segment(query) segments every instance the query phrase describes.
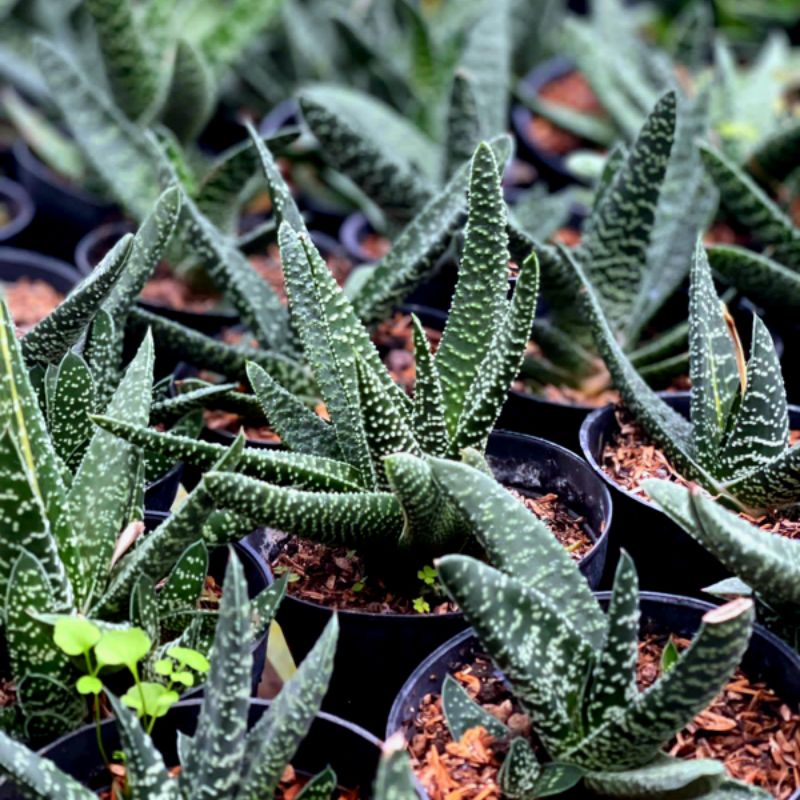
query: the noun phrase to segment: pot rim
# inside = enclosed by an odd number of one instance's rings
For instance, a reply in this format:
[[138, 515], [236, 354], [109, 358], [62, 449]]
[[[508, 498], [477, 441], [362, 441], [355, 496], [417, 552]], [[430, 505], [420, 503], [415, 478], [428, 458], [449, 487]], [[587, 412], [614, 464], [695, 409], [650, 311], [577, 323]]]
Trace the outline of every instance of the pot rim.
[[[341, 617], [389, 620], [392, 625], [397, 619], [417, 625], [430, 623], [431, 620], [442, 619], [452, 620], [464, 616], [462, 611], [452, 611], [441, 614], [403, 614], [395, 612], [384, 613], [363, 611], [356, 609], [334, 608], [327, 605], [287, 594], [283, 602], [289, 601], [325, 612], [335, 612]], [[505, 430], [493, 430], [489, 436], [499, 435], [499, 437], [520, 438], [545, 451], [549, 449], [556, 451], [571, 461], [581, 469], [589, 467], [577, 454], [562, 446], [539, 437]], [[613, 502], [607, 486], [601, 486], [606, 511], [604, 515], [605, 525], [601, 532], [592, 532], [595, 536], [592, 547], [576, 564], [578, 568], [587, 560], [593, 557], [606, 543], [613, 518]], [[272, 570], [266, 558], [261, 557], [267, 568], [272, 576]]]
[[0, 177], [0, 195], [8, 199], [15, 207], [15, 212], [9, 222], [0, 227], [1, 241], [6, 241], [17, 235], [29, 225], [33, 219], [35, 212], [35, 207], [29, 192], [18, 182], [5, 177]]
[[0, 265], [4, 263], [24, 267], [33, 266], [45, 269], [58, 276], [73, 287], [79, 283], [82, 276], [66, 262], [55, 257], [30, 250], [6, 245], [0, 245]]

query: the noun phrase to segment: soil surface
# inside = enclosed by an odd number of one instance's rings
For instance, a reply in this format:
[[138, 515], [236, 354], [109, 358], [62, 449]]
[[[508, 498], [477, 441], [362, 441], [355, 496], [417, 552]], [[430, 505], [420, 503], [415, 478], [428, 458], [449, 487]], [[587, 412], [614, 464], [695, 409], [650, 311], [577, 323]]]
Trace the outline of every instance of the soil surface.
[[[753, 681], [739, 669], [717, 698], [665, 747], [665, 751], [679, 758], [714, 758], [723, 761], [731, 776], [768, 790], [777, 798], [784, 800], [800, 785], [800, 714], [790, 708], [763, 682]], [[498, 772], [507, 750], [507, 742], [495, 739], [483, 728], [471, 729], [458, 741], [453, 740], [444, 720], [439, 694], [426, 694], [406, 732], [413, 765], [417, 776], [432, 800], [499, 800]], [[477, 702], [509, 727], [516, 735], [531, 736], [530, 722], [487, 656], [476, 655], [451, 671]], [[666, 634], [647, 631], [640, 641], [637, 680], [640, 690], [654, 683], [661, 673], [661, 653], [669, 638]], [[688, 646], [689, 640], [672, 637], [679, 651]], [[542, 758], [542, 747], [534, 740], [531, 745]]]
[[206, 313], [216, 308], [222, 299], [218, 292], [211, 290], [201, 290], [191, 286], [188, 282], [174, 272], [167, 263], [161, 262], [156, 268], [152, 276], [145, 284], [140, 294], [140, 298], [144, 301], [155, 305], [164, 306], [177, 310], [198, 313]]
[[[583, 75], [576, 71], [572, 71], [547, 83], [539, 90], [539, 97], [543, 100], [579, 111], [599, 116], [603, 115], [604, 110]], [[564, 130], [540, 116], [534, 115], [530, 124], [530, 135], [534, 142], [542, 149], [553, 154], [563, 156], [587, 144], [584, 140], [572, 133]]]
[[386, 237], [376, 233], [366, 233], [359, 241], [360, 246], [370, 262], [376, 262], [383, 258], [391, 249], [391, 241]]
[[[646, 478], [657, 478], [671, 481], [687, 487], [691, 485], [671, 464], [662, 450], [648, 439], [641, 427], [634, 421], [626, 409], [619, 407], [615, 413], [619, 430], [604, 447], [600, 462], [602, 468], [617, 484], [650, 502], [649, 498], [639, 486]], [[775, 512], [756, 517], [741, 513], [741, 517], [768, 532], [794, 539], [800, 539], [800, 521], [782, 513]], [[800, 431], [790, 431], [790, 443], [795, 446], [800, 440]]]
[[48, 283], [42, 280], [21, 277], [17, 281], [2, 284], [6, 302], [10, 313], [18, 329], [20, 334], [24, 334], [45, 317], [63, 301], [65, 296]]
[[[274, 800], [294, 800], [308, 782], [312, 776], [303, 773], [299, 773], [290, 765], [285, 769], [274, 796]], [[331, 796], [332, 800], [358, 800], [361, 796], [360, 790], [356, 789], [351, 790], [338, 787]]]
[[[425, 613], [440, 614], [458, 611], [457, 606], [449, 600], [434, 574], [429, 584], [420, 576], [417, 596], [406, 596], [393, 590], [378, 576], [370, 574], [364, 559], [356, 551], [343, 547], [332, 547], [296, 537], [275, 533], [271, 542], [270, 565], [276, 575], [290, 573], [288, 592], [294, 596], [333, 608], [356, 609], [364, 612], [406, 614]], [[541, 495], [524, 495], [517, 489], [509, 489], [512, 495], [548, 524], [555, 535], [574, 560], [578, 561], [593, 547], [593, 541], [584, 528], [585, 520], [572, 512], [552, 493]]]

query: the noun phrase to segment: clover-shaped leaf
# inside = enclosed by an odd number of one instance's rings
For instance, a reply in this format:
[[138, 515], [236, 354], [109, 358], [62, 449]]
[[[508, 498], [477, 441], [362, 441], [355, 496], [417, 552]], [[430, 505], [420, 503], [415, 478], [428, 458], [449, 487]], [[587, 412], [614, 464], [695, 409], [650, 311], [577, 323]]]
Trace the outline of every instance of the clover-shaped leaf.
[[140, 628], [110, 630], [105, 632], [95, 646], [95, 652], [99, 666], [125, 666], [134, 673], [137, 663], [149, 653], [152, 643], [150, 637]]
[[55, 644], [66, 654], [70, 656], [79, 656], [90, 651], [100, 639], [102, 635], [100, 629], [86, 618], [75, 616], [62, 616], [55, 623], [53, 637]]
[[163, 717], [179, 699], [178, 693], [172, 690], [168, 690], [163, 684], [151, 682], [141, 682], [137, 685], [133, 686], [122, 696], [121, 701], [128, 707], [134, 710], [139, 717], [146, 716], [153, 718]]
[[204, 674], [210, 669], [210, 664], [207, 658], [199, 652], [190, 648], [175, 646], [170, 648], [166, 651], [168, 656], [172, 658], [182, 666], [187, 667], [199, 673]]
[[83, 675], [76, 681], [76, 688], [79, 694], [84, 695], [99, 695], [103, 690], [103, 685], [100, 679], [93, 675]]

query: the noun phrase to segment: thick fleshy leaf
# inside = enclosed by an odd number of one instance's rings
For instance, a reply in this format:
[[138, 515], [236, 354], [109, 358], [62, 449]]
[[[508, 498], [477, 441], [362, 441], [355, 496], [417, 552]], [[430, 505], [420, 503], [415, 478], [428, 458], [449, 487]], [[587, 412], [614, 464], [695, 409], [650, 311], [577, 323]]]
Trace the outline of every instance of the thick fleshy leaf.
[[446, 144], [443, 168], [443, 182], [449, 180], [461, 165], [469, 161], [482, 137], [482, 127], [475, 89], [475, 80], [469, 72], [460, 69], [454, 76], [450, 92], [446, 126]]
[[213, 113], [217, 98], [212, 72], [199, 50], [188, 39], [180, 38], [175, 49], [171, 80], [161, 115], [161, 121], [175, 134], [179, 141], [186, 143], [192, 142], [205, 126]]
[[517, 800], [532, 800], [537, 797], [536, 790], [536, 783], [541, 773], [541, 767], [529, 742], [524, 737], [517, 737], [512, 740], [498, 776], [498, 780], [504, 796]]
[[508, 306], [506, 299], [509, 255], [505, 208], [496, 161], [490, 147], [483, 142], [477, 149], [471, 164], [469, 195], [469, 209], [464, 249], [459, 266], [459, 276], [448, 318], [435, 359], [443, 389], [446, 423], [451, 434], [455, 432], [461, 414], [467, 401], [468, 391], [475, 381], [484, 358], [490, 350], [494, 332]]
[[416, 376], [414, 394], [413, 425], [414, 434], [423, 450], [428, 454], [436, 456], [445, 456], [450, 448], [444, 416], [444, 402], [442, 388], [437, 368], [429, 347], [429, 343], [423, 327], [416, 315], [412, 315], [413, 333], [416, 368]]
[[290, 762], [319, 710], [327, 690], [332, 670], [339, 628], [337, 617], [334, 613], [312, 649], [294, 674], [286, 683], [267, 711], [249, 733], [247, 741], [247, 767], [243, 777], [237, 776], [243, 789], [240, 793], [241, 800], [256, 800], [272, 796], [286, 767]]
[[376, 800], [415, 800], [418, 796], [407, 753], [404, 744], [397, 736], [392, 736], [385, 744], [374, 785], [372, 797]]
[[467, 731], [476, 727], [482, 727], [495, 738], [502, 738], [509, 734], [507, 727], [496, 717], [485, 709], [473, 699], [459, 681], [448, 673], [445, 677], [441, 693], [442, 711], [445, 717], [446, 723], [451, 735], [455, 741], [460, 741]]
[[176, 611], [181, 611], [194, 608], [203, 589], [208, 571], [208, 551], [204, 542], [200, 540], [188, 546], [175, 564], [163, 586], [158, 593], [158, 607], [161, 617]]
[[297, 800], [329, 800], [332, 793], [337, 787], [337, 780], [336, 775], [330, 767], [327, 768], [311, 778], [303, 787], [297, 796]]
[[464, 516], [465, 523], [484, 549], [490, 562], [497, 568], [511, 575], [525, 586], [549, 598], [565, 617], [569, 619], [597, 651], [602, 645], [606, 624], [605, 617], [580, 572], [546, 525], [509, 494], [507, 490], [490, 476], [469, 466], [441, 459], [431, 459], [430, 464], [437, 481]]
[[91, 372], [85, 361], [78, 355], [70, 351], [64, 357], [59, 365], [54, 392], [47, 405], [48, 425], [53, 442], [59, 456], [67, 465], [74, 469], [78, 466], [93, 431], [93, 426], [88, 415], [95, 410], [95, 383]]
[[159, 616], [159, 607], [153, 580], [148, 575], [142, 575], [136, 582], [131, 594], [129, 616], [131, 625], [142, 629], [147, 635], [151, 642], [158, 643], [161, 639], [161, 628]]

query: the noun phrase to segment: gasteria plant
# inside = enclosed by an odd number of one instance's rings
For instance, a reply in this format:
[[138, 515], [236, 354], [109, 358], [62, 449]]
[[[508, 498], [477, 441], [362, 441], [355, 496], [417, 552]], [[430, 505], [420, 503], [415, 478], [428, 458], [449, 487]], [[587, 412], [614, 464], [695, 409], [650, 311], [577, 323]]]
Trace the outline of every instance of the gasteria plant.
[[722, 205], [762, 249], [760, 253], [736, 245], [717, 245], [709, 248], [708, 255], [713, 269], [728, 283], [732, 284], [756, 302], [772, 308], [789, 309], [800, 307], [800, 231], [783, 211], [752, 178], [723, 153], [709, 146], [703, 146], [701, 150], [704, 166], [719, 188]]
[[[313, 722], [328, 687], [338, 635], [338, 622], [334, 615], [304, 662], [287, 682], [260, 720], [248, 731], [248, 714], [253, 657], [251, 651], [251, 609], [242, 567], [234, 553], [230, 553], [207, 683], [194, 735], [179, 735], [178, 748], [181, 769], [175, 777], [134, 713], [110, 693], [109, 698], [118, 726], [126, 768], [126, 797], [148, 800], [208, 797], [249, 799], [273, 797], [283, 774]], [[80, 800], [96, 797], [96, 793], [58, 769], [53, 763], [0, 733], [0, 767], [29, 796], [46, 800], [68, 797]], [[335, 773], [329, 768], [312, 778], [301, 795], [306, 798], [327, 798], [337, 786]], [[402, 786], [406, 776], [394, 759], [388, 775], [383, 771], [382, 779], [392, 786]]]
[[[681, 323], [643, 344], [643, 336], [651, 321], [684, 280], [689, 268], [694, 237], [704, 229], [717, 200], [702, 176], [695, 141], [705, 130], [708, 97], [700, 96], [690, 104], [671, 91], [658, 100], [629, 151], [620, 145], [609, 156], [578, 246], [571, 251], [594, 288], [612, 330], [635, 365], [651, 380], [668, 378], [686, 368], [686, 327]], [[534, 244], [542, 264], [542, 293], [551, 311], [532, 334], [543, 355], [526, 357], [521, 374], [536, 387], [549, 384], [578, 388], [598, 375], [598, 358], [586, 320], [574, 302], [574, 282], [553, 245]], [[517, 227], [512, 236], [512, 250], [531, 241]]]
[[[17, 702], [1, 711], [0, 726], [28, 738], [64, 731], [79, 724], [87, 713], [84, 699], [72, 689], [75, 666], [52, 642], [52, 625], [64, 615], [82, 614], [104, 629], [110, 625], [134, 622], [145, 627], [154, 643], [161, 644], [162, 630], [181, 643], [203, 650], [210, 645], [214, 617], [196, 608], [208, 571], [208, 548], [244, 537], [252, 528], [250, 521], [215, 509], [204, 486], [196, 488], [173, 515], [151, 532], [144, 535], [144, 461], [140, 450], [101, 430], [87, 431], [87, 410], [100, 407], [108, 414], [142, 426], [148, 423], [152, 387], [153, 347], [149, 334], [107, 400], [97, 405], [106, 387], [98, 383], [85, 359], [69, 351], [56, 370], [45, 374], [49, 430], [24, 360], [25, 340], [17, 341], [7, 307], [0, 303], [0, 448], [7, 487], [0, 508], [4, 534], [0, 543], [0, 592], [4, 642]], [[48, 345], [63, 346], [64, 338], [50, 339], [45, 335], [53, 326], [33, 329], [28, 354], [42, 355]], [[266, 592], [256, 601], [265, 623], [270, 617], [274, 593]], [[217, 465], [236, 464], [245, 445], [241, 438]], [[62, 313], [60, 320], [74, 323], [80, 318], [76, 302], [69, 301], [71, 314]], [[167, 582], [157, 593], [154, 586], [164, 578]], [[106, 361], [89, 358], [89, 363], [107, 365]], [[104, 342], [113, 352], [114, 340]]]
[[[305, 460], [321, 467], [317, 477], [306, 481], [306, 487], [286, 488], [217, 470], [205, 475], [203, 483], [220, 507], [234, 509], [260, 523], [328, 543], [346, 543], [386, 558], [406, 550], [416, 559], [462, 542], [461, 525], [445, 502], [421, 455], [432, 455], [478, 461], [518, 367], [533, 320], [538, 284], [538, 265], [534, 254], [523, 265], [512, 302], [506, 298], [508, 261], [505, 213], [496, 162], [488, 145], [480, 145], [473, 156], [464, 252], [452, 308], [435, 359], [419, 322], [415, 321], [417, 384], [413, 401], [393, 382], [362, 324], [307, 236], [283, 221], [279, 236], [293, 323], [296, 327], [332, 422], [325, 422], [253, 364], [247, 371], [266, 416], [293, 454], [259, 453], [262, 464]], [[97, 424], [146, 448], [208, 467], [211, 453], [207, 445], [188, 443], [179, 437], [153, 432], [106, 414]]]
[[765, 624], [775, 628], [800, 651], [800, 542], [763, 530], [717, 503], [698, 487], [686, 487], [666, 481], [648, 480], [643, 483], [643, 488], [674, 521], [682, 527], [739, 579], [734, 583], [729, 579], [707, 590], [727, 594], [748, 595], [753, 593], [760, 602], [759, 614]]
[[681, 761], [664, 754], [664, 745], [712, 700], [732, 674], [747, 647], [754, 615], [752, 601], [744, 598], [706, 613], [692, 644], [660, 679], [645, 691], [637, 690], [636, 673], [640, 613], [637, 575], [631, 558], [622, 553], [606, 615], [566, 553], [556, 545], [545, 525], [524, 510], [488, 477], [466, 465], [434, 460], [430, 468], [487, 553], [495, 568], [465, 555], [449, 555], [437, 561], [440, 578], [511, 687], [545, 752], [535, 753], [527, 737], [515, 735], [493, 715], [475, 703], [452, 676], [446, 679], [443, 689], [443, 711], [454, 738], [459, 739], [468, 729], [481, 725], [495, 737], [508, 740], [509, 748], [498, 779], [504, 796], [532, 798], [559, 794], [581, 781], [589, 791], [605, 797], [726, 797], [728, 788], [745, 797], [767, 798], [767, 793], [728, 779], [723, 764], [709, 759]]
[[648, 387], [615, 340], [597, 293], [578, 264], [563, 254], [575, 275], [586, 312], [594, 328], [597, 345], [626, 406], [654, 443], [661, 447], [683, 477], [700, 483], [707, 491], [740, 510], [753, 512], [786, 508], [796, 505], [800, 490], [800, 447], [790, 447], [787, 404], [780, 365], [770, 334], [761, 320], [754, 314], [750, 358], [746, 361], [730, 315], [716, 294], [706, 254], [698, 240], [692, 264], [689, 315], [691, 398], [691, 421], [684, 418]]

